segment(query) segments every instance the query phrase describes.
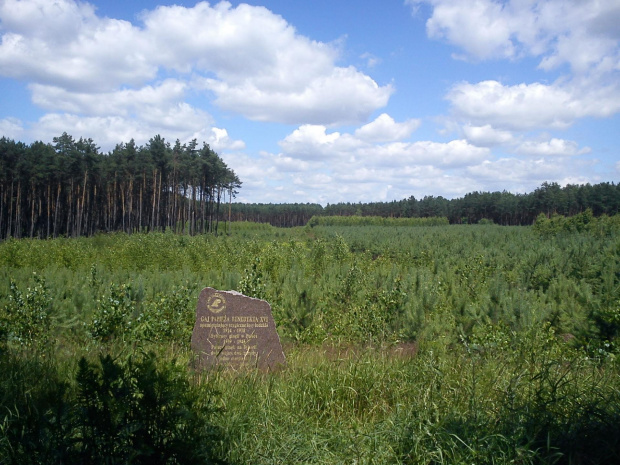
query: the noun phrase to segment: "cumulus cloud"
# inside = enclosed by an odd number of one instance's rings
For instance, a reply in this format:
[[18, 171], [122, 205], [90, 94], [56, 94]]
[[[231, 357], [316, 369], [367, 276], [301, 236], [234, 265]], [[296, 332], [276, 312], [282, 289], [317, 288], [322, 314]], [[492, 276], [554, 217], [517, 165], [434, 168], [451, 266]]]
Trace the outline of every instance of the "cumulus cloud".
[[420, 141], [409, 143], [398, 142], [381, 145], [369, 145], [358, 151], [358, 158], [377, 165], [403, 167], [413, 165], [430, 165], [439, 167], [450, 168], [460, 167], [479, 162], [490, 156], [490, 151], [486, 148], [476, 147], [463, 140], [453, 140], [446, 143], [429, 141]]
[[332, 163], [345, 163], [349, 166], [348, 171], [357, 163], [367, 166], [371, 165], [385, 167], [395, 166], [402, 167], [410, 165], [430, 165], [448, 167], [461, 166], [477, 162], [489, 156], [490, 152], [487, 148], [476, 147], [463, 140], [455, 140], [445, 143], [431, 141], [376, 143], [359, 137], [359, 130], [353, 134], [335, 132], [327, 133], [325, 126], [304, 125], [293, 132], [279, 143], [285, 155], [301, 160], [318, 161], [328, 161]]
[[24, 132], [23, 124], [19, 119], [10, 117], [8, 118], [0, 119], [0, 134], [4, 137], [15, 140], [20, 140], [20, 138]]
[[427, 21], [427, 31], [430, 38], [445, 38], [450, 42], [459, 45], [476, 58], [490, 58], [494, 57], [509, 58], [515, 55], [515, 47], [511, 39], [512, 29], [510, 17], [504, 13], [505, 5], [489, 1], [477, 1], [467, 3], [451, 1], [441, 2], [434, 2], [433, 16]]
[[501, 158], [497, 160], [486, 160], [478, 165], [471, 166], [466, 169], [467, 174], [481, 183], [492, 188], [496, 185], [498, 190], [503, 186], [510, 185], [513, 192], [530, 192], [542, 183], [551, 179], [562, 182], [566, 179], [571, 179], [575, 183], [584, 183], [592, 180], [580, 172], [585, 171], [585, 166], [577, 164], [568, 167], [552, 159], [539, 158], [535, 159]]
[[[393, 140], [386, 142], [377, 142], [364, 137], [363, 126], [349, 132], [332, 131], [321, 125], [302, 125], [280, 140], [281, 153], [276, 154], [263, 152], [258, 160], [243, 154], [225, 154], [223, 159], [232, 166], [240, 166], [238, 173], [244, 180], [244, 187], [238, 198], [242, 201], [276, 202], [284, 199], [288, 202], [317, 202], [323, 204], [344, 201], [365, 202], [406, 198], [412, 195], [423, 196], [431, 193], [449, 196], [463, 195], [473, 188], [482, 188], [466, 172], [467, 167], [476, 166], [493, 156], [488, 148], [477, 147], [464, 140], [458, 139], [446, 142]], [[374, 120], [388, 122], [387, 128], [406, 128], [409, 133], [416, 124], [410, 121], [398, 122], [388, 115], [382, 116]], [[391, 132], [394, 139], [403, 137], [404, 132]]]
[[588, 116], [599, 117], [610, 116], [620, 110], [620, 94], [615, 87], [598, 88], [585, 91], [581, 89], [567, 88], [560, 85], [549, 85], [537, 83], [508, 86], [493, 80], [473, 84], [465, 82], [456, 84], [451, 88], [446, 97], [450, 102], [455, 116], [482, 125], [491, 124], [496, 127], [517, 130], [527, 130], [539, 128], [549, 128], [564, 129], [573, 124], [576, 119]]
[[355, 136], [365, 141], [374, 142], [384, 142], [401, 140], [409, 138], [414, 131], [420, 126], [420, 120], [416, 119], [410, 119], [402, 123], [396, 123], [392, 117], [385, 113], [383, 113], [372, 122], [365, 125], [355, 131]]
[[302, 160], [321, 160], [332, 159], [350, 154], [362, 145], [362, 142], [348, 134], [341, 134], [338, 132], [327, 133], [327, 127], [320, 125], [303, 125], [284, 138], [279, 144], [286, 154]]
[[561, 157], [580, 155], [588, 153], [592, 150], [588, 146], [580, 149], [577, 142], [554, 138], [550, 139], [552, 140], [542, 142], [530, 141], [524, 142], [517, 147], [516, 152], [520, 154], [532, 156]]
[[[213, 6], [203, 1], [190, 8], [179, 6], [161, 6], [141, 14], [142, 25], [135, 25], [126, 21], [98, 17], [92, 5], [68, 0], [5, 0], [0, 5], [2, 40], [0, 47], [0, 75], [32, 81], [33, 101], [47, 109], [92, 115], [104, 113], [101, 102], [111, 102], [109, 114], [116, 110], [119, 115], [126, 110], [117, 106], [127, 99], [129, 106], [150, 95], [160, 99], [170, 92], [182, 93], [188, 86], [214, 93], [215, 103], [225, 109], [256, 120], [292, 123], [334, 124], [365, 121], [374, 110], [386, 105], [393, 90], [390, 85], [380, 86], [373, 79], [352, 67], [336, 67], [339, 51], [335, 45], [313, 41], [299, 34], [284, 19], [264, 8], [242, 4], [234, 8], [226, 1]], [[179, 78], [159, 84], [152, 83], [163, 71], [176, 72]]]
[[481, 126], [473, 126], [469, 124], [463, 125], [463, 131], [467, 140], [478, 146], [491, 147], [512, 142], [514, 138], [513, 134], [509, 131], [501, 130], [493, 128], [492, 126], [488, 124]]
[[205, 139], [212, 149], [217, 150], [243, 150], [246, 146], [242, 140], [235, 140], [230, 137], [226, 129], [214, 127], [210, 129], [210, 134], [205, 137], [200, 137], [200, 135], [196, 135], [192, 138], [201, 139]]
[[112, 114], [125, 116], [132, 113], [146, 113], [149, 109], [165, 107], [176, 104], [183, 99], [188, 87], [187, 83], [176, 79], [168, 79], [157, 84], [144, 86], [138, 89], [123, 89], [107, 92], [78, 92], [61, 87], [34, 83], [29, 86], [32, 93], [32, 102], [42, 108], [54, 111], [61, 111], [90, 116], [100, 116]]
[[142, 31], [126, 21], [97, 17], [91, 5], [70, 0], [4, 0], [0, 5], [2, 40], [0, 46], [0, 73], [5, 76], [82, 91], [111, 91], [122, 85], [138, 85], [157, 76], [157, 65], [149, 60], [147, 50], [151, 47]]
[[277, 121], [290, 124], [304, 122], [312, 124], [326, 124], [330, 125], [356, 123], [363, 121], [376, 109], [385, 106], [393, 90], [391, 85], [380, 87], [370, 78], [352, 67], [344, 68], [335, 67], [329, 74], [321, 75], [307, 82], [305, 86], [295, 89], [278, 88], [272, 84], [266, 87], [260, 85], [251, 77], [240, 83], [236, 84], [214, 79], [205, 79], [204, 87], [216, 93], [215, 103], [225, 109], [239, 113], [251, 119], [259, 121]]
[[[410, 172], [424, 166], [440, 169], [454, 169], [479, 163], [490, 156], [490, 151], [486, 148], [477, 147], [464, 140], [455, 140], [444, 143], [429, 141], [404, 142], [398, 141], [379, 143], [366, 136], [376, 131], [371, 123], [356, 130], [353, 134], [327, 131], [325, 126], [304, 125], [295, 130], [280, 142], [283, 153], [272, 160], [286, 159], [293, 167], [295, 159], [305, 164], [304, 169], [311, 163], [314, 170], [327, 170], [334, 176], [343, 181], [361, 183], [400, 178]], [[411, 132], [416, 124], [411, 121], [397, 123], [388, 115], [382, 115], [375, 122], [381, 129], [382, 135], [386, 133], [380, 123], [384, 122], [390, 130], [392, 139], [398, 139]], [[305, 175], [298, 179], [307, 179]], [[400, 129], [394, 132], [394, 128]]]
[[[428, 36], [457, 46], [463, 53], [458, 57], [473, 60], [507, 59], [515, 61], [527, 57], [537, 57], [541, 70], [557, 70], [563, 74], [552, 83], [535, 82], [506, 85], [496, 80], [487, 80], [476, 83], [464, 82], [454, 84], [445, 97], [451, 104], [452, 114], [465, 126], [464, 131], [469, 140], [479, 139], [479, 144], [489, 146], [495, 143], [496, 132], [490, 140], [481, 132], [470, 128], [490, 126], [497, 130], [526, 131], [537, 129], [565, 129], [579, 119], [587, 117], [608, 117], [620, 112], [620, 34], [618, 26], [620, 19], [620, 3], [614, 0], [545, 0], [536, 2], [519, 0], [477, 0], [470, 2], [454, 0], [405, 0], [416, 11], [421, 2], [432, 6], [432, 13], [426, 24]], [[506, 139], [508, 135], [504, 134], [499, 139]]]
[[617, 25], [620, 20], [620, 4], [614, 0], [547, 0], [538, 2], [517, 0], [500, 1], [496, 0], [477, 0], [470, 2], [455, 0], [405, 0], [415, 9], [421, 3], [429, 3], [434, 9], [426, 24], [428, 37], [443, 39], [465, 51], [465, 56], [477, 60], [497, 58], [512, 59], [530, 55], [541, 58], [540, 66], [547, 69], [553, 68], [565, 63], [569, 64], [575, 73], [591, 72], [594, 67], [605, 66], [605, 61], [610, 57], [618, 59], [618, 43], [619, 37]]

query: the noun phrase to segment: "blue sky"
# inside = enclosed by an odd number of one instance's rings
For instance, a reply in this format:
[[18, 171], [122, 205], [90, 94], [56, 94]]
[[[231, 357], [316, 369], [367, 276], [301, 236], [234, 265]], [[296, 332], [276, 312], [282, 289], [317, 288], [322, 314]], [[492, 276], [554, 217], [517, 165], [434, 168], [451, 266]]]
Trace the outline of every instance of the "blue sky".
[[0, 0], [0, 135], [27, 142], [51, 140], [65, 131], [76, 137], [91, 137], [105, 152], [133, 137], [141, 145], [158, 133], [171, 142], [195, 139], [209, 143], [244, 182], [237, 200], [247, 202], [315, 202], [319, 203], [387, 201], [429, 195], [453, 198], [475, 191], [530, 192], [544, 182], [578, 183], [620, 180], [620, 4], [617, 0], [406, 0], [392, 1], [348, 0], [213, 2], [26, 0]]

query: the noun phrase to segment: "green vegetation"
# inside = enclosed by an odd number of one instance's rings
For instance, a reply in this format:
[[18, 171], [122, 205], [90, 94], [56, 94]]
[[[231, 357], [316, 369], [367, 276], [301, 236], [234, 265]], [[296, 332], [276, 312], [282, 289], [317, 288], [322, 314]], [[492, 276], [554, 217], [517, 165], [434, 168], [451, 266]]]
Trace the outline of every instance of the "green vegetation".
[[[620, 461], [620, 218], [584, 213], [571, 218], [540, 216], [534, 227], [505, 227], [488, 224], [446, 226], [442, 218], [425, 222], [369, 219], [319, 220], [303, 228], [282, 229], [263, 224], [233, 223], [229, 235], [115, 234], [45, 240], [9, 238], [0, 245], [0, 463], [143, 463], [318, 464], [561, 463], [603, 464]], [[270, 301], [288, 361], [288, 368], [276, 373], [192, 372], [189, 346], [197, 297], [203, 286], [237, 290]]]
[[205, 142], [201, 148], [195, 139], [183, 146], [178, 139], [173, 146], [158, 135], [150, 139], [145, 146], [137, 146], [133, 139], [126, 143], [119, 143], [112, 152], [103, 155], [92, 139], [74, 140], [72, 136], [65, 133], [53, 139], [53, 144], [38, 142], [29, 145], [2, 137], [0, 141], [0, 239], [29, 237], [45, 238], [89, 236], [101, 231], [120, 231], [127, 232], [171, 230], [191, 234], [217, 232], [220, 213], [220, 206], [226, 195], [230, 202], [241, 184], [236, 175]]
[[407, 218], [400, 218], [372, 216], [360, 216], [355, 215], [351, 216], [314, 216], [309, 220], [308, 225], [312, 227], [320, 225], [321, 226], [389, 226], [393, 227], [400, 226], [444, 226], [449, 224], [448, 219], [443, 217]]
[[556, 183], [544, 183], [532, 192], [524, 194], [517, 194], [505, 191], [501, 192], [475, 192], [469, 193], [460, 198], [449, 199], [439, 196], [426, 195], [422, 198], [416, 199], [413, 195], [405, 199], [386, 202], [356, 203], [342, 203], [330, 204], [324, 207], [316, 204], [247, 204], [232, 203], [231, 210], [232, 218], [238, 221], [266, 222], [279, 227], [303, 226], [314, 216], [348, 217], [353, 216], [392, 218], [422, 218], [445, 217], [452, 224], [480, 224], [491, 223], [505, 225], [532, 225], [541, 212], [548, 217], [556, 214], [570, 216], [580, 214], [590, 209], [595, 217], [605, 214], [611, 216], [620, 213], [620, 184], [608, 183], [560, 186]]
[[[364, 203], [339, 203], [323, 206], [316, 204], [242, 204], [231, 202], [241, 185], [239, 178], [205, 142], [200, 148], [196, 139], [183, 145], [177, 140], [173, 145], [157, 134], [143, 146], [137, 146], [134, 140], [120, 143], [108, 154], [101, 153], [93, 139], [76, 139], [64, 132], [51, 143], [37, 142], [27, 144], [0, 137], [0, 240], [11, 238], [47, 238], [92, 236], [101, 232], [122, 232], [171, 231], [191, 235], [223, 232], [219, 222], [247, 221], [270, 224], [277, 227], [300, 227], [321, 217], [331, 217], [329, 224], [337, 217], [375, 217], [361, 224], [400, 225], [388, 222], [398, 218], [425, 219], [433, 223], [435, 218], [446, 218], [450, 224], [471, 224], [532, 225], [541, 212], [548, 218], [555, 214], [570, 216], [582, 214], [589, 209], [595, 217], [620, 214], [620, 184], [609, 183], [561, 186], [556, 183], [544, 183], [528, 195], [505, 192], [473, 192], [451, 200], [430, 195], [417, 199], [413, 196], [397, 201]], [[387, 219], [384, 223], [378, 222], [379, 217]]]

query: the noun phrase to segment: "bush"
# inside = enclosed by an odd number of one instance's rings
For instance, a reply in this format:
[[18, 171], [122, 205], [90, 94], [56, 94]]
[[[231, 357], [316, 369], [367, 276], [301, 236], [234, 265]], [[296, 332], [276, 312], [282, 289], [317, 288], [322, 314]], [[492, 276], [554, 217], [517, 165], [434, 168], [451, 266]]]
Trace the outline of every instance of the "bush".
[[34, 278], [34, 286], [27, 288], [24, 294], [14, 281], [10, 279], [10, 293], [8, 297], [8, 303], [0, 312], [0, 348], [11, 342], [16, 343], [24, 347], [30, 347], [34, 346], [45, 347], [50, 335], [51, 314], [52, 304], [44, 279], [35, 273]]
[[119, 287], [111, 284], [109, 296], [97, 301], [97, 307], [93, 319], [88, 328], [91, 335], [96, 339], [103, 341], [108, 341], [114, 338], [122, 338], [126, 332], [130, 329], [131, 322], [130, 318], [135, 309], [135, 304], [131, 296], [131, 286], [123, 284]]
[[219, 463], [214, 450], [221, 445], [219, 429], [212, 423], [219, 411], [214, 402], [217, 395], [212, 389], [191, 384], [185, 369], [174, 362], [159, 363], [154, 354], [150, 353], [123, 361], [107, 355], [94, 362], [80, 358], [74, 382], [66, 381], [53, 364], [39, 359], [25, 359], [9, 356], [0, 359], [0, 366], [3, 376], [0, 386], [0, 464], [83, 464], [98, 463], [121, 464], [201, 464]]

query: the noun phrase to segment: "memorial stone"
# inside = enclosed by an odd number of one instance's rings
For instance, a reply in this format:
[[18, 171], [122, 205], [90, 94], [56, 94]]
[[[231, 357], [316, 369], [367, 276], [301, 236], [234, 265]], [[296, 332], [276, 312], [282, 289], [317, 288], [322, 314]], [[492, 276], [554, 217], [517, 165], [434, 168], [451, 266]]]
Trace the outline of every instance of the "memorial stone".
[[196, 320], [192, 335], [191, 346], [196, 355], [198, 367], [203, 368], [219, 366], [237, 369], [248, 368], [273, 369], [285, 366], [286, 362], [269, 303], [263, 300], [248, 297], [235, 291], [222, 291], [211, 288], [204, 288], [199, 297], [196, 313]]

